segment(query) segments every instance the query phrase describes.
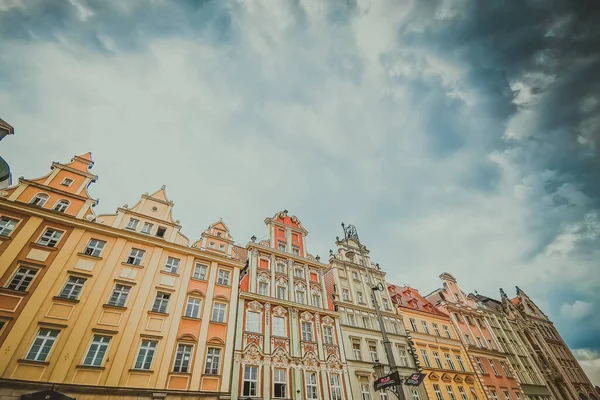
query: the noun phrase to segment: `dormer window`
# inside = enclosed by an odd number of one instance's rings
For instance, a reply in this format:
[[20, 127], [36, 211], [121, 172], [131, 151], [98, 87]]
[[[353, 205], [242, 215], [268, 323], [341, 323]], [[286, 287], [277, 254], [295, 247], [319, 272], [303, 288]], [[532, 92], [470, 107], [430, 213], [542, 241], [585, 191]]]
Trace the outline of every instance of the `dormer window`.
[[224, 251], [225, 249], [225, 245], [223, 244], [219, 244], [219, 249], [220, 251]]
[[221, 232], [217, 232], [216, 236], [218, 237], [222, 237], [222, 233]]
[[130, 218], [127, 226], [125, 227], [128, 229], [132, 230], [136, 230], [139, 222], [139, 220], [132, 218]]
[[156, 236], [162, 238], [164, 238], [166, 233], [167, 228], [159, 226], [157, 229]]
[[285, 242], [278, 242], [278, 250], [281, 251], [286, 251], [286, 246]]
[[209, 248], [214, 249], [216, 248], [215, 242], [210, 242], [209, 244]]
[[62, 182], [61, 181], [61, 185], [69, 187], [73, 184], [74, 180], [70, 178], [64, 178]]
[[43, 193], [38, 193], [30, 202], [30, 204], [33, 205], [37, 206], [42, 207], [45, 205], [49, 198], [49, 196], [48, 195]]
[[142, 233], [146, 234], [150, 234], [153, 227], [153, 224], [148, 222], [145, 222], [141, 231]]
[[62, 199], [58, 201], [57, 202], [53, 209], [55, 211], [65, 213], [68, 207], [69, 207], [70, 203], [68, 200]]

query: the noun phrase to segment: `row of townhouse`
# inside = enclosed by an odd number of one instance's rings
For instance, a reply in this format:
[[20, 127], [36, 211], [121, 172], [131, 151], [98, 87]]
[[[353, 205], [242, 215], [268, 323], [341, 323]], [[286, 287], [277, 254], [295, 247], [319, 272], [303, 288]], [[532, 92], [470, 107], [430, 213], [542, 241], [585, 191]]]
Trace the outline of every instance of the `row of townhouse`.
[[[382, 371], [396, 368], [402, 377], [421, 372], [426, 376], [421, 386], [403, 386], [400, 398], [412, 400], [507, 400], [534, 399], [597, 400], [598, 394], [549, 320], [520, 289], [512, 300], [502, 292], [500, 300], [462, 292], [451, 274], [441, 274], [443, 287], [424, 297], [414, 288], [389, 284], [384, 271], [371, 258], [353, 226], [345, 226], [326, 264], [306, 250], [307, 231], [298, 218], [284, 210], [265, 220], [267, 235], [262, 239], [253, 238], [244, 246], [237, 245], [222, 219], [210, 225], [194, 243], [182, 234], [164, 187], [154, 193], [142, 195], [136, 205], [119, 207], [116, 213], [96, 216], [92, 208], [98, 203], [87, 191], [96, 178], [90, 152], [63, 164], [54, 162], [48, 175], [32, 180], [21, 178], [17, 184], [0, 190], [0, 397], [6, 400], [47, 389], [51, 400], [57, 391], [77, 399], [230, 399], [387, 400], [398, 395], [387, 390], [375, 392], [373, 383]], [[389, 346], [386, 352], [382, 330], [388, 334]]]

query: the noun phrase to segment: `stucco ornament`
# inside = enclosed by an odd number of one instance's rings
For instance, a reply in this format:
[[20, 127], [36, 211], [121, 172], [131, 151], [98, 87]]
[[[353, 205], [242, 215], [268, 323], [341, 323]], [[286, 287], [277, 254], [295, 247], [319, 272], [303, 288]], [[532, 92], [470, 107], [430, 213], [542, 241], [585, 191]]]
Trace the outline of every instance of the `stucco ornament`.
[[271, 364], [273, 367], [280, 368], [289, 368], [291, 359], [286, 352], [282, 347], [277, 347], [271, 356]]
[[287, 315], [287, 310], [284, 308], [280, 306], [276, 306], [272, 311], [273, 316], [281, 317], [285, 317], [286, 313]]
[[260, 303], [256, 301], [253, 301], [249, 303], [248, 302], [247, 309], [254, 312], [259, 312], [261, 311], [263, 307]]
[[263, 358], [263, 355], [258, 347], [254, 344], [250, 344], [243, 353], [241, 359], [241, 364], [260, 364]]
[[314, 353], [312, 352], [308, 352], [303, 359], [302, 362], [303, 369], [309, 371], [319, 371], [320, 369], [320, 363], [318, 359]]
[[322, 318], [322, 324], [326, 326], [332, 326], [334, 322], [334, 321], [331, 317], [327, 316], [326, 316]]
[[311, 313], [307, 312], [303, 312], [301, 315], [301, 319], [306, 322], [309, 322], [313, 319], [313, 315]]

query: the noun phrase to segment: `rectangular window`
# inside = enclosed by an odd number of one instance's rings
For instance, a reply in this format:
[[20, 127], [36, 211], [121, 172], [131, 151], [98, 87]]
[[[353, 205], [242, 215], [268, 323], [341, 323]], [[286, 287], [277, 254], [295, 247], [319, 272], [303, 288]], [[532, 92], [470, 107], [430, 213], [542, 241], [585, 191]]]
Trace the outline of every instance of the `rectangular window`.
[[73, 184], [74, 180], [66, 177], [62, 180], [61, 185], [69, 187]]
[[353, 279], [357, 281], [359, 281], [359, 276], [357, 272], [355, 271], [353, 271], [352, 274]]
[[320, 307], [322, 306], [321, 301], [321, 295], [317, 293], [313, 293], [312, 296], [312, 305], [315, 307]]
[[243, 386], [243, 396], [249, 396], [254, 397], [257, 395], [258, 377], [258, 366], [251, 366], [247, 365], [244, 367]]
[[455, 366], [450, 356], [450, 354], [446, 353], [444, 354], [446, 362], [450, 370], [456, 370]]
[[414, 318], [410, 318], [409, 320], [412, 328], [414, 332], [418, 332], [417, 323], [416, 325], [416, 320]]
[[318, 400], [318, 395], [317, 376], [316, 372], [307, 372], [309, 371], [305, 372], [306, 388], [306, 393], [307, 399], [312, 400]]
[[214, 303], [213, 307], [212, 316], [212, 321], [217, 322], [221, 322], [221, 323], [225, 322], [225, 318], [226, 304], [222, 303]]
[[286, 251], [286, 244], [283, 242], [278, 242], [278, 250], [281, 251]]
[[94, 335], [86, 356], [83, 362], [83, 365], [90, 366], [101, 366], [107, 351], [111, 338], [110, 336]]
[[437, 324], [436, 323], [432, 323], [432, 324], [434, 331], [435, 335], [437, 336], [441, 336], [439, 328]]
[[126, 303], [128, 295], [130, 291], [131, 287], [123, 285], [117, 284], [114, 289], [108, 302], [108, 305], [120, 307], [124, 307]]
[[312, 323], [303, 321], [301, 323], [302, 341], [312, 341], [313, 339], [313, 332]]
[[230, 281], [230, 271], [222, 269], [219, 269], [218, 272], [217, 284], [224, 285], [228, 286]]
[[167, 273], [168, 272], [176, 274], [178, 271], [180, 260], [169, 256], [168, 258], [167, 256], [167, 261], [164, 269]]
[[445, 333], [448, 338], [451, 338], [451, 334], [449, 329], [448, 326], [444, 325], [443, 328]]
[[486, 371], [484, 366], [482, 362], [480, 357], [475, 357], [475, 359], [480, 370], [482, 374], [487, 374], [487, 371]]
[[341, 379], [339, 374], [331, 373], [330, 372], [329, 377], [331, 393], [331, 400], [342, 400], [342, 394]]
[[86, 279], [74, 276], [70, 276], [64, 286], [59, 295], [59, 297], [67, 299], [77, 300], [81, 292]]
[[287, 370], [279, 368], [274, 368], [273, 373], [274, 371], [274, 380], [273, 378], [274, 386], [274, 398], [287, 398]]
[[371, 359], [374, 363], [377, 362], [379, 362], [378, 354], [377, 353], [377, 349], [375, 345], [371, 344], [369, 346], [369, 352]]
[[296, 299], [295, 299], [297, 303], [304, 304], [305, 302], [305, 292], [300, 290], [296, 290]]
[[281, 317], [273, 317], [272, 320], [272, 334], [275, 336], [284, 337], [286, 336], [285, 323], [285, 318]]
[[199, 318], [199, 314], [201, 305], [201, 299], [192, 297], [188, 297], [184, 316], [192, 318]]
[[107, 242], [95, 239], [91, 239], [88, 243], [84, 251], [84, 254], [91, 256], [98, 257], [100, 257], [102, 253], [103, 249]]
[[440, 357], [439, 358], [439, 353], [436, 351], [433, 352], [434, 359], [436, 364], [439, 369], [443, 369], [442, 363]]
[[49, 247], [56, 247], [62, 236], [63, 232], [55, 229], [47, 228], [37, 242], [38, 244]]
[[264, 282], [259, 282], [258, 291], [259, 294], [264, 296], [268, 296], [269, 294], [269, 287], [268, 283]]
[[293, 246], [292, 249], [292, 251], [295, 256], [299, 256], [300, 255], [300, 251], [298, 247]]
[[389, 311], [390, 311], [390, 308], [389, 303], [387, 298], [382, 298], [382, 302], [384, 309], [384, 310]]
[[139, 220], [132, 218], [130, 218], [126, 227], [128, 229], [132, 230], [136, 230], [139, 222]]
[[422, 325], [424, 333], [429, 334], [429, 330], [428, 326], [427, 321], [421, 321], [422, 323]]
[[323, 326], [324, 343], [327, 344], [332, 345], [334, 344], [334, 340], [333, 329], [331, 326]]
[[455, 355], [457, 361], [459, 366], [460, 370], [464, 372], [465, 371], [466, 371], [463, 361], [460, 355]]
[[369, 384], [362, 383], [361, 386], [361, 399], [364, 400], [371, 400], [370, 388]]
[[502, 361], [501, 360], [500, 364], [503, 371], [505, 375], [505, 376], [510, 378], [511, 376], [509, 369], [506, 363]]
[[356, 292], [357, 296], [357, 301], [360, 303], [364, 303], [363, 293], [359, 291]]
[[277, 286], [276, 294], [278, 299], [286, 300], [287, 296], [287, 291], [286, 287], [282, 286]]
[[128, 257], [127, 262], [128, 264], [137, 265], [141, 265], [145, 252], [145, 251], [140, 249], [132, 248]]
[[157, 342], [148, 340], [142, 340], [138, 353], [134, 367], [135, 369], [150, 370], [151, 368], [153, 358], [156, 350]]
[[34, 340], [33, 344], [25, 358], [27, 360], [45, 362], [53, 346], [57, 339], [59, 332], [58, 330], [45, 329], [41, 328], [38, 332]]
[[276, 265], [276, 273], [283, 274], [287, 273], [286, 272], [286, 265], [284, 263], [278, 262]]
[[12, 233], [18, 222], [17, 220], [11, 219], [4, 216], [0, 217], [0, 236], [8, 237]]
[[436, 400], [443, 400], [443, 396], [441, 392], [440, 386], [437, 384], [433, 384], [433, 387], [436, 398]]
[[499, 376], [500, 376], [497, 370], [495, 365], [494, 360], [490, 359], [489, 358], [489, 363], [494, 373], [494, 375]]
[[504, 396], [505, 400], [511, 400], [511, 399], [510, 395], [508, 391], [503, 391]]
[[353, 342], [352, 345], [354, 358], [355, 360], [362, 361], [362, 354], [360, 344], [359, 342]]
[[465, 339], [467, 343], [467, 344], [471, 345], [472, 343], [468, 334], [465, 334]]
[[386, 391], [379, 391], [379, 400], [389, 400], [389, 397]]
[[19, 291], [27, 291], [27, 290], [37, 273], [38, 269], [27, 267], [19, 267], [7, 286], [8, 289]]
[[399, 353], [400, 357], [400, 366], [406, 367], [409, 366], [408, 362], [408, 358], [406, 350], [403, 348], [398, 348]]
[[153, 224], [148, 222], [144, 222], [143, 229], [142, 227], [141, 233], [148, 234], [150, 234], [153, 227]]
[[295, 268], [294, 271], [294, 277], [297, 278], [303, 278], [304, 276], [304, 270], [300, 268]]
[[356, 322], [355, 317], [353, 313], [347, 313], [347, 318], [348, 324], [352, 326], [356, 326]]
[[210, 375], [219, 375], [219, 369], [221, 353], [221, 349], [217, 348], [209, 348], [208, 347], [204, 373]]
[[483, 344], [483, 343], [480, 337], [476, 337], [477, 343], [479, 347], [486, 347]]
[[201, 265], [203, 264], [196, 263], [194, 269], [192, 277], [195, 279], [202, 280], [206, 280], [208, 267], [205, 265]]
[[473, 325], [471, 318], [467, 315], [465, 315], [465, 319], [466, 321], [469, 325]]
[[363, 316], [362, 318], [363, 324], [365, 328], [370, 329], [371, 327], [370, 318], [366, 316]]
[[191, 359], [193, 347], [192, 345], [184, 344], [178, 344], [173, 368], [173, 372], [185, 373], [189, 372], [190, 361]]
[[249, 311], [247, 311], [246, 318], [246, 331], [255, 332], [260, 332], [260, 313]]
[[345, 301], [350, 301], [350, 298], [348, 289], [344, 289], [346, 288], [342, 289], [342, 294], [344, 302]]
[[467, 394], [462, 386], [458, 386], [458, 390], [461, 398], [461, 400], [468, 400]]
[[155, 298], [152, 309], [153, 312], [164, 313], [168, 312], [167, 311], [170, 298], [170, 293], [158, 292]]
[[396, 322], [392, 322], [391, 324], [393, 333], [396, 334], [400, 334], [399, 327], [397, 323]]
[[412, 400], [420, 400], [419, 394], [418, 390], [413, 388], [412, 390], [411, 388], [411, 394]]
[[430, 368], [431, 367], [431, 363], [429, 357], [428, 359], [428, 354], [426, 350], [421, 350], [421, 356], [426, 367]]
[[489, 391], [491, 392], [492, 398], [494, 400], [499, 400], [497, 394], [497, 392], [493, 390]]
[[456, 400], [456, 398], [453, 392], [452, 386], [448, 385], [446, 387], [450, 400]]
[[157, 229], [156, 236], [156, 237], [163, 238], [165, 238], [164, 237], [166, 233], [167, 229], [168, 228], [159, 226]]

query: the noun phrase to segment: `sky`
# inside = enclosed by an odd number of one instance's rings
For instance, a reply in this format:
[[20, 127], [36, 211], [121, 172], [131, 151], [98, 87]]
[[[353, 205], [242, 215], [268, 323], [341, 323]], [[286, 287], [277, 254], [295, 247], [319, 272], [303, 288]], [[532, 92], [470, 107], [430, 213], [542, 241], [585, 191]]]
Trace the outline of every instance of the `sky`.
[[20, 176], [34, 178], [46, 174], [52, 161], [68, 162], [73, 155], [92, 152], [98, 179], [89, 192], [100, 200], [96, 214], [110, 213], [123, 204], [133, 205], [144, 192], [153, 192], [165, 184], [184, 234], [194, 241], [208, 225], [222, 217], [241, 246], [252, 236], [266, 237], [265, 219], [284, 209], [301, 220], [308, 232], [308, 252], [326, 259], [344, 222], [354, 224], [373, 258], [387, 273], [387, 282], [411, 285], [425, 294], [440, 286], [439, 274], [450, 271], [464, 290], [498, 298], [501, 286], [512, 296], [517, 284], [549, 315], [595, 384], [600, 384], [600, 238], [600, 137], [600, 10], [593, 0], [539, 0], [474, 2], [463, 0], [240, 0], [234, 1], [0, 0], [0, 117], [15, 127], [15, 135], [0, 142], [0, 153], [11, 165], [14, 181]]

